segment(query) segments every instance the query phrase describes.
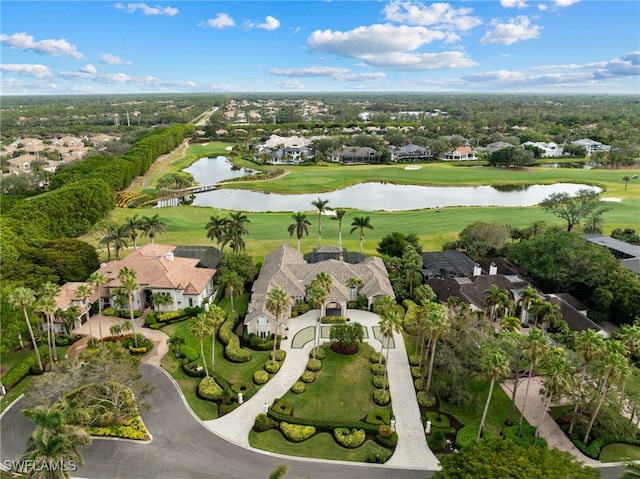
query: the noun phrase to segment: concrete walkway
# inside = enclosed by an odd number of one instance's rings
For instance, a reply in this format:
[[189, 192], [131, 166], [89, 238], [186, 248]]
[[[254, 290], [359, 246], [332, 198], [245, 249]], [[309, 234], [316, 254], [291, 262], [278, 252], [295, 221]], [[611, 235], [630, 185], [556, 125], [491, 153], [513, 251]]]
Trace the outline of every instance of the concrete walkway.
[[[401, 334], [394, 334], [394, 344], [389, 352], [388, 369], [389, 386], [399, 439], [395, 452], [385, 466], [389, 467], [430, 470], [439, 469], [439, 462], [428, 446], [420, 418], [420, 412], [414, 392], [413, 381], [403, 340]], [[313, 345], [312, 339], [301, 348], [294, 348], [291, 343], [297, 332], [308, 327], [315, 327], [317, 311], [311, 311], [299, 317], [290, 320], [287, 339], [282, 340], [281, 348], [287, 352], [286, 358], [279, 372], [256, 393], [251, 399], [235, 410], [221, 418], [203, 422], [207, 427], [220, 436], [243, 447], [249, 447], [248, 436], [257, 415], [265, 412], [265, 407], [272, 405], [273, 401], [285, 394], [304, 371]], [[368, 329], [365, 341], [377, 351], [381, 351], [381, 342], [376, 339], [374, 330], [380, 318], [375, 314], [366, 311], [348, 310], [348, 315], [353, 322], [358, 322]]]

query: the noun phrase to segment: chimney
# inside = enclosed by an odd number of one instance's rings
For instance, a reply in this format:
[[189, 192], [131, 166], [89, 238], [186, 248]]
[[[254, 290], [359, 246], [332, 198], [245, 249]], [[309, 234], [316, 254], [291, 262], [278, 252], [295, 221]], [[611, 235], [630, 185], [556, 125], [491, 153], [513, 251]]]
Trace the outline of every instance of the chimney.
[[496, 275], [497, 273], [497, 265], [493, 262], [492, 262], [489, 269], [489, 275]]
[[479, 276], [482, 274], [480, 265], [479, 263], [475, 263], [474, 265], [473, 274], [474, 278], [475, 276]]
[[169, 261], [173, 261], [174, 259], [174, 253], [172, 252], [167, 252], [165, 256], [166, 260]]
[[344, 257], [342, 252], [340, 252], [339, 255], [338, 260], [340, 261], [344, 261]]

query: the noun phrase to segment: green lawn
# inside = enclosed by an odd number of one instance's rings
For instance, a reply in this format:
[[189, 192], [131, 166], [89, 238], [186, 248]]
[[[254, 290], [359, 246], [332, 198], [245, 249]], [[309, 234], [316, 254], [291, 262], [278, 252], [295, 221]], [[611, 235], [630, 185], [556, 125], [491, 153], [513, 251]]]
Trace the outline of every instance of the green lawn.
[[640, 447], [627, 444], [613, 443], [604, 447], [601, 451], [599, 459], [600, 461], [605, 463], [616, 462], [640, 461]]
[[376, 454], [389, 456], [390, 451], [371, 441], [367, 441], [357, 449], [347, 449], [338, 445], [330, 434], [326, 433], [319, 434], [301, 443], [293, 443], [286, 440], [278, 430], [271, 430], [262, 433], [250, 432], [249, 437], [249, 442], [252, 447], [276, 453], [293, 456], [345, 461], [364, 462], [370, 457]]
[[18, 398], [27, 388], [30, 384], [33, 379], [33, 376], [28, 376], [19, 383], [8, 391], [6, 395], [0, 399], [0, 413], [2, 412]]
[[361, 344], [359, 353], [352, 355], [342, 355], [334, 352], [326, 346], [327, 356], [322, 362], [322, 369], [316, 373], [316, 380], [312, 383], [307, 385], [306, 391], [301, 394], [295, 394], [289, 391], [283, 398], [293, 403], [294, 416], [301, 418], [342, 421], [359, 421], [371, 411], [380, 407], [373, 402], [372, 395], [375, 388], [372, 384], [372, 374], [370, 370], [371, 363], [369, 359], [374, 349], [366, 344]]

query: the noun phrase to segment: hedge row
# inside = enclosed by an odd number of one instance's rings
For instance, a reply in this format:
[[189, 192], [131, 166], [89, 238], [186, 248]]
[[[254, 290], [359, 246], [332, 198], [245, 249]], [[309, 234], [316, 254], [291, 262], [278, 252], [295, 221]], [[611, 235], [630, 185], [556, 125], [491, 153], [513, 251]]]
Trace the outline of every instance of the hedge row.
[[369, 435], [377, 435], [379, 425], [375, 424], [370, 424], [358, 421], [340, 421], [318, 420], [301, 418], [297, 418], [279, 413], [273, 410], [274, 409], [269, 407], [268, 416], [278, 422], [284, 421], [289, 423], [307, 426], [314, 426], [318, 432], [326, 432], [333, 433], [333, 429], [340, 427], [362, 429]]
[[148, 440], [149, 436], [145, 427], [140, 418], [138, 417], [125, 421], [121, 424], [99, 427], [87, 427], [88, 433], [93, 436], [114, 437], [137, 440]]
[[366, 434], [363, 429], [349, 428], [334, 428], [334, 437], [338, 443], [342, 446], [346, 448], [356, 448], [362, 445], [366, 438]]
[[219, 336], [221, 340], [225, 345], [225, 356], [232, 362], [241, 363], [251, 361], [251, 353], [248, 351], [240, 347], [240, 342], [238, 337], [233, 330], [237, 316], [238, 315], [229, 314], [226, 320], [221, 326], [219, 330]]
[[224, 395], [224, 390], [217, 383], [212, 377], [204, 377], [198, 385], [197, 390], [198, 396], [202, 399], [213, 401], [218, 401], [223, 399]]
[[[0, 379], [0, 383], [8, 390], [12, 388], [28, 375], [35, 373], [39, 373], [37, 359], [34, 352], [34, 354], [26, 358], [16, 364]], [[47, 346], [40, 346], [38, 349], [44, 366], [49, 350]]]
[[284, 434], [285, 438], [292, 442], [300, 442], [304, 441], [312, 436], [316, 433], [315, 427], [307, 425], [292, 424], [285, 422], [280, 422], [280, 431]]

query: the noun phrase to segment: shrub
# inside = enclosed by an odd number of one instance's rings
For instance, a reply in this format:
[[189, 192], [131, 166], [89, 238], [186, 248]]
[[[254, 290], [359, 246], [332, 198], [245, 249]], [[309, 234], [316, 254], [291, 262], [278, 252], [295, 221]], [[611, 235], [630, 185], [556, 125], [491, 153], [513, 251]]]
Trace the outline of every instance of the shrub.
[[425, 391], [419, 391], [416, 396], [417, 396], [417, 400], [419, 405], [423, 407], [430, 407], [435, 406], [436, 402], [436, 397], [432, 394]]
[[[257, 343], [256, 349], [260, 351], [269, 351], [273, 349], [273, 340], [268, 340], [270, 341], [265, 341]], [[280, 337], [278, 337], [278, 345], [280, 345]]]
[[307, 369], [310, 371], [317, 371], [321, 369], [322, 365], [321, 361], [318, 359], [309, 359], [307, 365]]
[[384, 391], [380, 389], [376, 389], [373, 394], [373, 399], [376, 404], [380, 406], [385, 406], [389, 404], [391, 399], [390, 398], [390, 394], [388, 390]]
[[270, 356], [269, 356], [271, 360], [279, 361], [280, 362], [284, 360], [286, 356], [286, 351], [282, 350], [276, 350], [274, 359], [274, 352], [270, 353]]
[[346, 318], [341, 316], [325, 316], [321, 318], [321, 323], [324, 324], [342, 324], [346, 323]]
[[469, 425], [463, 427], [457, 432], [456, 437], [455, 443], [456, 447], [461, 448], [472, 444], [476, 441], [479, 425]]
[[88, 427], [87, 432], [93, 436], [110, 437], [114, 437], [137, 440], [148, 440], [149, 438], [148, 434], [144, 425], [138, 417], [136, 417], [131, 419], [123, 421], [122, 424], [115, 424], [107, 426], [97, 427]]
[[415, 379], [414, 382], [414, 386], [417, 392], [418, 391], [422, 391], [425, 389], [426, 385], [426, 381], [421, 379]]
[[[225, 347], [225, 356], [232, 362], [241, 363], [250, 361], [252, 355], [246, 350], [240, 348], [239, 344], [231, 343]], [[233, 336], [239, 341], [236, 335]]]
[[398, 437], [398, 436], [397, 432], [392, 432], [391, 436], [387, 438], [380, 435], [376, 435], [376, 440], [377, 438], [378, 442], [384, 446], [393, 448], [397, 445]]
[[382, 359], [381, 364], [385, 364], [386, 360], [383, 354], [378, 352], [373, 352], [370, 357], [370, 362], [376, 364], [380, 363], [380, 358]]
[[236, 402], [233, 402], [229, 403], [223, 403], [218, 406], [218, 411], [219, 415], [224, 415], [229, 413], [236, 409], [240, 405]]
[[150, 326], [153, 324], [157, 323], [156, 317], [155, 313], [150, 313], [145, 317], [144, 324], [144, 325], [149, 326]]
[[442, 428], [450, 428], [450, 419], [446, 414], [442, 414], [438, 412], [433, 411], [429, 411], [425, 413], [425, 419], [431, 421], [432, 426]]
[[297, 381], [292, 385], [291, 390], [293, 393], [298, 394], [304, 393], [306, 389], [306, 385], [305, 383], [301, 381]]
[[148, 348], [143, 346], [141, 347], [137, 347], [137, 348], [131, 345], [130, 345], [128, 349], [129, 349], [129, 353], [133, 355], [143, 355], [147, 353], [148, 352]]
[[388, 389], [388, 381], [384, 376], [378, 375], [374, 375], [373, 378], [372, 382], [375, 387], [379, 389]]
[[240, 348], [240, 341], [238, 336], [234, 333], [233, 328], [238, 315], [230, 314], [221, 326], [220, 326], [218, 334], [221, 341], [226, 345], [224, 351], [225, 355], [230, 361], [238, 363], [247, 362], [251, 360], [251, 353], [247, 350]]
[[443, 432], [439, 431], [440, 430], [435, 430], [427, 437], [427, 441], [431, 450], [434, 451], [440, 451], [444, 449], [446, 444], [446, 437]]
[[181, 357], [185, 358], [190, 362], [196, 361], [199, 357], [199, 353], [194, 349], [188, 346], [184, 345], [185, 346], [181, 346], [179, 350], [180, 352]]
[[65, 337], [57, 337], [56, 336], [55, 341], [56, 346], [67, 346], [69, 343], [69, 339]]
[[252, 335], [251, 337], [250, 335], [249, 343], [251, 347], [256, 348], [262, 343], [264, 342], [263, 339], [258, 336], [254, 335]]
[[14, 365], [1, 379], [2, 385], [9, 389], [17, 384], [25, 377], [29, 374], [32, 367], [38, 368], [35, 354], [26, 358]]
[[201, 307], [195, 306], [193, 307], [188, 307], [184, 308], [184, 314], [190, 316], [196, 316], [204, 311]]
[[184, 358], [182, 361], [182, 369], [188, 376], [192, 377], [201, 378], [205, 376], [205, 372], [203, 367], [196, 362], [189, 362], [188, 358]]
[[278, 423], [264, 414], [259, 414], [255, 419], [253, 429], [257, 432], [263, 432], [272, 429], [278, 428]]
[[277, 373], [280, 367], [280, 363], [276, 361], [270, 361], [272, 360], [265, 362], [264, 368], [266, 372], [273, 374]]
[[344, 428], [335, 428], [334, 431], [334, 436], [337, 442], [342, 446], [348, 448], [354, 448], [358, 447], [364, 443], [366, 436], [364, 429], [360, 429], [352, 428], [354, 429]]
[[102, 312], [104, 316], [116, 316], [116, 310], [112, 307], [106, 307], [108, 308], [104, 308]]
[[367, 423], [377, 425], [390, 425], [391, 416], [390, 411], [382, 409], [372, 411], [366, 416], [365, 421]]
[[520, 437], [518, 434], [518, 427], [517, 425], [505, 427], [501, 433], [504, 438], [508, 439], [517, 444], [524, 446], [529, 446], [534, 445], [534, 441], [535, 441], [535, 445], [546, 448], [547, 444], [546, 439], [539, 437], [535, 440], [535, 426], [523, 424]]
[[377, 364], [377, 363], [371, 365], [371, 372], [375, 375], [383, 375], [385, 374], [386, 366], [385, 364]]
[[413, 354], [409, 356], [409, 362], [411, 366], [419, 366], [420, 362], [420, 356], [416, 354]]
[[314, 382], [315, 378], [315, 374], [311, 371], [307, 370], [302, 373], [300, 380], [304, 382], [305, 383], [310, 383]]
[[241, 393], [245, 394], [253, 388], [253, 384], [249, 383], [241, 382], [237, 382], [239, 383], [236, 383], [231, 386], [231, 390], [236, 393], [236, 394]]
[[383, 424], [379, 426], [378, 431], [378, 435], [384, 438], [390, 438], [394, 432], [390, 426], [386, 424]]
[[253, 376], [253, 380], [256, 385], [260, 385], [264, 384], [268, 381], [269, 377], [267, 372], [263, 370], [258, 370], [254, 372]]
[[198, 394], [201, 398], [213, 401], [218, 401], [224, 398], [224, 391], [216, 382], [212, 377], [204, 377], [200, 382], [198, 386]]
[[411, 372], [412, 376], [414, 379], [418, 379], [422, 377], [422, 370], [420, 367], [416, 366], [412, 366], [411, 368]]
[[318, 360], [322, 360], [326, 358], [326, 351], [322, 346], [318, 346], [311, 351], [310, 356], [311, 357], [313, 357], [313, 353], [315, 350], [315, 359]]
[[163, 324], [159, 323], [154, 323], [149, 326], [150, 329], [158, 330], [162, 328], [163, 326]]
[[293, 415], [293, 405], [291, 402], [284, 399], [279, 399], [273, 407], [272, 405], [272, 410], [280, 414], [291, 416]]
[[300, 442], [304, 441], [314, 435], [316, 431], [314, 426], [306, 426], [294, 424], [290, 424], [286, 422], [280, 422], [280, 429], [286, 439], [292, 442]]

